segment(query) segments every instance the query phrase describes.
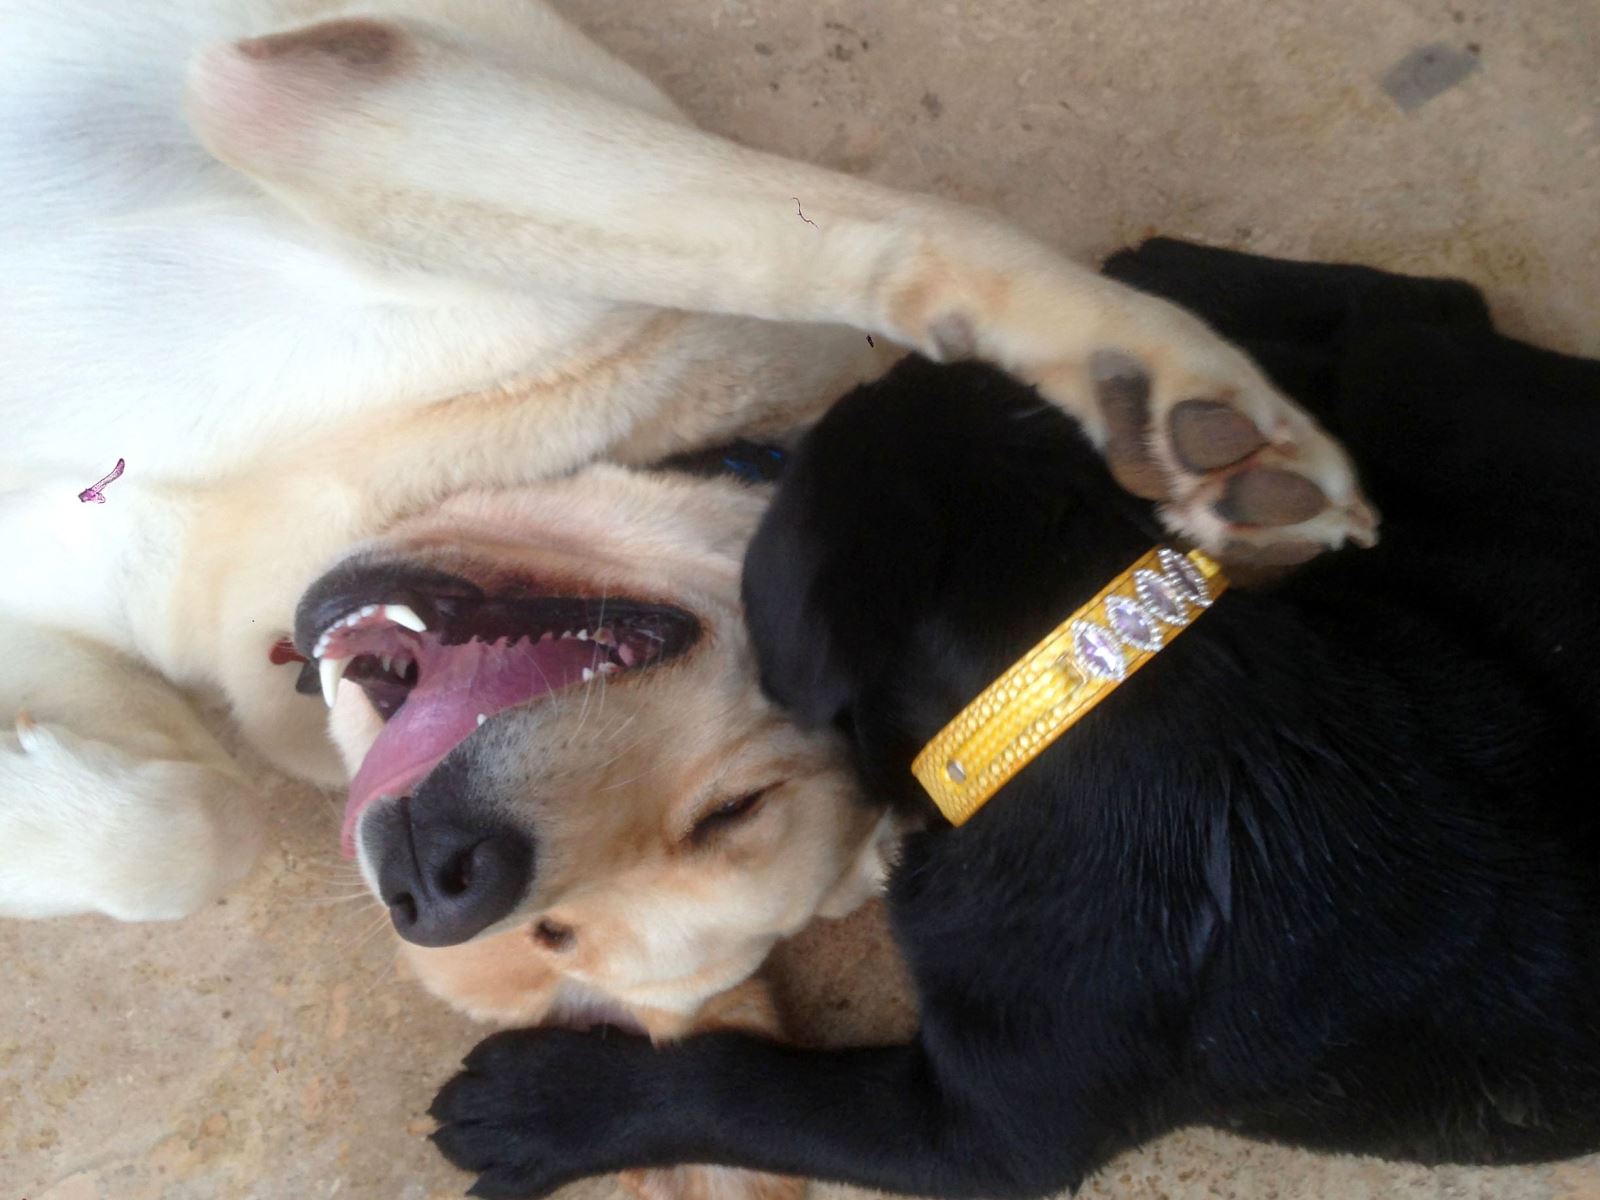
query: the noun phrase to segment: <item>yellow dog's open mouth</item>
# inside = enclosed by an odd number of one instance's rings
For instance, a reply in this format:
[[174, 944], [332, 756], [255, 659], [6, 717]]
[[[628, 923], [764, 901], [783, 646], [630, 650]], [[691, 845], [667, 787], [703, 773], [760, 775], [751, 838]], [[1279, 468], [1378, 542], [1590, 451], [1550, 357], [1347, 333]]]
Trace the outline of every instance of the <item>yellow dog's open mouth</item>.
[[486, 585], [428, 567], [398, 563], [354, 563], [335, 568], [310, 588], [298, 608], [295, 635], [296, 648], [316, 662], [325, 699], [331, 707], [341, 679], [360, 686], [385, 724], [350, 784], [342, 834], [344, 852], [352, 855], [355, 828], [362, 812], [378, 798], [408, 794], [448, 753], [493, 714], [602, 676], [615, 677], [659, 664], [690, 648], [700, 635], [699, 621], [673, 605], [637, 599], [574, 595], [566, 584], [546, 586], [528, 579], [497, 579]]

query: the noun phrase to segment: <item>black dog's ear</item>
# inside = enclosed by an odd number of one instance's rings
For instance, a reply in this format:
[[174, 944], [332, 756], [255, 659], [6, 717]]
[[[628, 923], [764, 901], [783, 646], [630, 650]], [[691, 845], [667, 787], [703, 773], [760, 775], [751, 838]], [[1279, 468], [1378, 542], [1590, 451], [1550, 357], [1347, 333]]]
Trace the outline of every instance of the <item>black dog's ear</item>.
[[938, 513], [928, 481], [946, 473], [936, 448], [949, 423], [931, 418], [941, 397], [962, 397], [956, 370], [911, 358], [877, 383], [861, 387], [839, 402], [802, 441], [746, 554], [742, 584], [744, 605], [764, 690], [806, 725], [842, 724], [852, 704], [888, 666], [905, 626], [932, 590], [946, 521]]
[[837, 723], [848, 705], [853, 683], [836, 649], [830, 622], [812, 598], [823, 551], [789, 492], [781, 492], [748, 548], [741, 587], [746, 618], [756, 655], [761, 685], [766, 694], [789, 711], [802, 726], [815, 727]]

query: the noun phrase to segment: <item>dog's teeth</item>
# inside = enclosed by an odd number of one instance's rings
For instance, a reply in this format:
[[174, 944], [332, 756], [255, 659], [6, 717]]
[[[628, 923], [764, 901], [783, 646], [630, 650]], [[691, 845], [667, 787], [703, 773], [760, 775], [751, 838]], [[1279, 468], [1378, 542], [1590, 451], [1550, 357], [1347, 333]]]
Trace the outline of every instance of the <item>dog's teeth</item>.
[[612, 662], [603, 662], [597, 669], [600, 674], [605, 675], [610, 675], [615, 673], [621, 669], [618, 663]]
[[555, 636], [554, 631], [547, 630], [542, 634], [538, 640], [542, 643], [554, 640]]
[[610, 628], [606, 627], [601, 627], [594, 632], [593, 639], [596, 643], [613, 648], [617, 644], [615, 636]]
[[584, 641], [589, 640], [589, 632], [587, 628], [579, 630], [576, 635], [577, 640]]
[[347, 668], [350, 660], [325, 658], [319, 662], [319, 674], [322, 693], [326, 705], [330, 710], [335, 704], [339, 683]]
[[359, 617], [366, 618], [375, 615], [379, 610], [380, 605], [374, 604], [369, 604], [362, 607], [359, 611]]
[[584, 682], [592, 681], [595, 676], [595, 671], [589, 668], [584, 668], [582, 671], [582, 678]]
[[561, 639], [566, 640], [571, 639], [574, 635], [572, 630], [566, 630], [561, 635]]
[[27, 709], [19, 709], [15, 717], [14, 728], [23, 753], [33, 753], [41, 748], [43, 741], [38, 724]]
[[481, 727], [487, 720], [486, 714], [480, 713], [476, 717], [476, 724]]
[[397, 604], [387, 604], [382, 607], [383, 616], [390, 622], [416, 633], [422, 633], [427, 631], [427, 626], [424, 620], [409, 606]]
[[392, 657], [387, 655], [383, 655], [379, 657], [384, 673], [392, 673], [393, 663]]

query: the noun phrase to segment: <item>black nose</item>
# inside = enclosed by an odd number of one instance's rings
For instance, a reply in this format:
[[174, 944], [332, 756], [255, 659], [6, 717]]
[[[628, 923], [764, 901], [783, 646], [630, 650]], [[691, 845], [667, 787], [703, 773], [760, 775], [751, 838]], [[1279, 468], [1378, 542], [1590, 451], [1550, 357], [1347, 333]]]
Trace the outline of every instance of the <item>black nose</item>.
[[380, 896], [389, 907], [394, 927], [402, 938], [418, 945], [438, 947], [463, 943], [511, 912], [525, 894], [533, 872], [533, 846], [530, 837], [501, 823], [450, 813], [431, 817], [426, 808], [407, 798], [385, 804], [366, 815], [360, 835], [370, 862], [376, 867]]

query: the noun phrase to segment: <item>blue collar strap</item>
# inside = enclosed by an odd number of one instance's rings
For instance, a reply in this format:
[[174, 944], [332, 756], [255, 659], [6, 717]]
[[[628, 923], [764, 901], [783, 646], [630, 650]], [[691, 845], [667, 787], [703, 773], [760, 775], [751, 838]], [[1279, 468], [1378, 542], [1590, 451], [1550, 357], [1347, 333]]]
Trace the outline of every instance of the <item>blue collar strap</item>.
[[775, 483], [782, 475], [788, 459], [788, 451], [776, 446], [744, 440], [738, 440], [721, 446], [673, 456], [657, 464], [663, 469], [680, 471], [702, 477], [731, 477], [748, 484]]

